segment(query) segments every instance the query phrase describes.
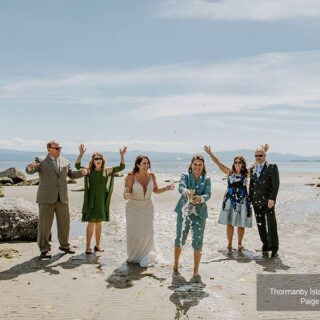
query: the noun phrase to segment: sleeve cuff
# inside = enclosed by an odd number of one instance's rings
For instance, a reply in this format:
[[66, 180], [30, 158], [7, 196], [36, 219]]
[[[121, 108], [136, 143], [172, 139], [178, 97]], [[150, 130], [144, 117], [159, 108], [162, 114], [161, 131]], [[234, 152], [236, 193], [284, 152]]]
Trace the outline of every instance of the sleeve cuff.
[[205, 201], [205, 197], [203, 195], [199, 198], [201, 198], [201, 202], [199, 203], [204, 203]]

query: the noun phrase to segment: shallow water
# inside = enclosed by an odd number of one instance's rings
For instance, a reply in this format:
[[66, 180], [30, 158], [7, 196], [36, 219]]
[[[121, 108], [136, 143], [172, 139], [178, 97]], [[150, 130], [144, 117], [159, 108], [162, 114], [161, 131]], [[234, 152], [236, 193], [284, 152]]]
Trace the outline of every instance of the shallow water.
[[[297, 162], [294, 161], [290, 162], [277, 162], [279, 169], [280, 173], [296, 173], [294, 174], [313, 173], [319, 176], [320, 174], [320, 161], [299, 161]], [[167, 162], [163, 161], [159, 162], [155, 161], [152, 162], [152, 171], [158, 174], [162, 174], [166, 173], [172, 175], [178, 175], [186, 171], [189, 166], [189, 160], [184, 160], [180, 161], [175, 161]], [[28, 162], [24, 161], [0, 161], [0, 171], [5, 170], [10, 167], [15, 167], [24, 172], [26, 166]], [[219, 173], [216, 166], [211, 162], [206, 162], [207, 172], [212, 173]], [[128, 162], [124, 172], [126, 173], [133, 168], [133, 163]], [[114, 166], [119, 164], [116, 162], [110, 162], [107, 166]], [[231, 161], [226, 163], [227, 166], [231, 167], [232, 163]], [[248, 161], [248, 166], [250, 166], [253, 162]], [[70, 164], [74, 169], [73, 163]]]

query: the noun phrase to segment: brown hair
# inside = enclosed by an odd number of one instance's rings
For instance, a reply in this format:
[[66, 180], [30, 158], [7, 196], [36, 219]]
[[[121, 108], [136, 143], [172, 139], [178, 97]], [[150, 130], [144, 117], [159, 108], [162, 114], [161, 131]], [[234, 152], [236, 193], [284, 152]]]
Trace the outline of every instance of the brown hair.
[[248, 175], [247, 163], [246, 162], [245, 158], [243, 156], [239, 155], [234, 158], [232, 167], [232, 172], [230, 173], [236, 173], [235, 165], [234, 163], [236, 160], [240, 160], [242, 162], [242, 166], [240, 172], [242, 174], [246, 176]]
[[194, 155], [189, 166], [188, 171], [190, 174], [192, 171], [192, 164], [195, 160], [199, 160], [203, 162], [203, 166], [204, 166], [202, 171], [202, 175], [206, 175], [207, 172], [206, 171], [205, 161], [204, 157], [198, 154], [196, 155]]
[[151, 162], [149, 158], [147, 156], [143, 155], [138, 155], [135, 161], [134, 167], [132, 171], [132, 174], [136, 174], [135, 173], [139, 172], [139, 168], [138, 165], [140, 165], [143, 159], [147, 159], [149, 165], [149, 169], [151, 169]]
[[95, 168], [94, 159], [96, 157], [100, 157], [102, 158], [102, 162], [101, 169], [104, 170], [105, 162], [106, 162], [103, 155], [101, 153], [97, 152], [93, 153], [92, 157], [89, 163], [89, 169], [91, 173]]

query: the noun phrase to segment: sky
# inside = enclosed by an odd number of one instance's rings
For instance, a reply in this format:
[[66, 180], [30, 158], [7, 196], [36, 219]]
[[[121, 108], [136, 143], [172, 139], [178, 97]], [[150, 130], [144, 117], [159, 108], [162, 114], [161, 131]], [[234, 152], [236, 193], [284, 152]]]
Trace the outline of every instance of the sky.
[[57, 0], [51, 1], [36, 0], [0, 1], [0, 113], [1, 125], [0, 148], [36, 151], [45, 150], [46, 141], [57, 139], [68, 153], [76, 153], [78, 144], [84, 143], [89, 151], [117, 150], [125, 144], [132, 150], [176, 151], [192, 153], [201, 151], [204, 144], [209, 144], [217, 151], [255, 148], [263, 143], [269, 143], [270, 151], [306, 155], [320, 155], [320, 1], [316, 0], [127, 0], [94, 0]]

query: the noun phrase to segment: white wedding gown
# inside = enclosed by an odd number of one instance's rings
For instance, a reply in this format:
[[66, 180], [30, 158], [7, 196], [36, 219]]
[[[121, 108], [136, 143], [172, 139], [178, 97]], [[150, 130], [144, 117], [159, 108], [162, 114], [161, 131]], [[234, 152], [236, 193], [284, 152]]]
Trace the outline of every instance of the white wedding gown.
[[144, 193], [143, 186], [135, 179], [132, 189], [131, 196], [126, 205], [126, 210], [127, 248], [127, 254], [128, 258], [127, 261], [133, 263], [139, 263], [141, 267], [146, 267], [151, 266], [158, 262], [155, 251], [153, 222], [154, 218], [154, 207], [152, 199], [153, 185], [153, 181], [151, 177], [147, 187], [145, 195]]

